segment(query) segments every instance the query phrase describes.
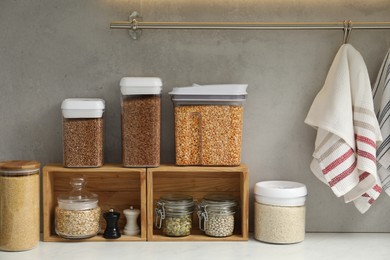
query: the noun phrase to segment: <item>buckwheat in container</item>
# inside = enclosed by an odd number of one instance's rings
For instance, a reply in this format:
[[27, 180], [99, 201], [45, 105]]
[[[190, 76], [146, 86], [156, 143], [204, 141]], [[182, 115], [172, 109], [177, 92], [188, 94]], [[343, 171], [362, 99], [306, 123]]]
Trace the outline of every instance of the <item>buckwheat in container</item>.
[[266, 181], [256, 183], [254, 190], [255, 196], [255, 204], [254, 237], [259, 241], [278, 244], [284, 244], [297, 243], [303, 241], [305, 236], [305, 203], [307, 192], [306, 186], [300, 183], [287, 181]]
[[39, 241], [40, 223], [40, 207], [39, 182], [40, 163], [35, 161], [5, 161], [0, 163], [0, 250], [7, 251], [22, 251], [31, 249], [37, 246]]
[[230, 84], [226, 85], [194, 85], [190, 87], [174, 88], [170, 93], [174, 106], [175, 133], [176, 165], [197, 165], [220, 166], [235, 166], [240, 165], [241, 161], [242, 126], [243, 120], [243, 104], [246, 98], [247, 93], [246, 91], [247, 85], [239, 85]]
[[162, 83], [160, 78], [150, 77], [125, 77], [121, 79], [120, 84], [122, 99], [121, 105], [122, 109], [121, 119], [122, 123], [122, 162], [124, 167], [158, 167], [160, 164], [160, 139], [161, 117], [161, 91]]
[[91, 98], [70, 98], [63, 101], [61, 105], [63, 117], [63, 162], [65, 167], [99, 167], [103, 165], [103, 153], [104, 125], [103, 114], [105, 106], [104, 100]]

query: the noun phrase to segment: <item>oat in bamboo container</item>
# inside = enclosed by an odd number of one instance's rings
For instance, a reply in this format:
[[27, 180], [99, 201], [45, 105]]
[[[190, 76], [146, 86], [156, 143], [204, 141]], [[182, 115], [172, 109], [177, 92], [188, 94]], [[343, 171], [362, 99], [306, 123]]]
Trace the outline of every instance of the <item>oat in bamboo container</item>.
[[235, 218], [234, 216], [237, 210], [237, 202], [233, 197], [225, 195], [219, 194], [212, 194], [204, 197], [202, 201], [198, 206], [198, 210], [199, 226], [200, 230], [204, 231], [206, 235], [213, 237], [225, 237], [233, 235], [234, 230]]
[[85, 188], [85, 180], [82, 178], [72, 178], [70, 182], [72, 189], [68, 194], [60, 195], [57, 199], [58, 205], [55, 210], [55, 230], [58, 235], [64, 238], [71, 239], [82, 239], [92, 237], [98, 234], [100, 230], [101, 209], [98, 205], [98, 195], [88, 192]]
[[156, 218], [156, 226], [158, 229], [162, 229], [162, 234], [166, 236], [177, 237], [187, 236], [191, 234], [192, 226], [192, 216], [195, 206], [195, 202], [191, 196], [176, 194], [168, 194], [170, 195], [163, 196], [158, 200], [156, 210], [155, 208]]
[[65, 167], [99, 167], [103, 165], [103, 153], [104, 125], [103, 114], [105, 106], [105, 102], [101, 99], [85, 98], [70, 98], [63, 101], [61, 106], [63, 117], [63, 162]]
[[158, 167], [160, 164], [160, 139], [161, 117], [161, 91], [162, 83], [160, 78], [150, 77], [123, 77], [120, 82], [122, 98], [121, 106], [122, 108], [121, 120], [122, 136], [122, 162], [124, 167]]
[[226, 85], [195, 85], [191, 87], [175, 88], [170, 92], [174, 106], [175, 132], [176, 164], [181, 165], [234, 166], [240, 165], [241, 161], [242, 128], [243, 120], [243, 104], [246, 98], [247, 93], [246, 91], [247, 85], [237, 85], [230, 84]]
[[35, 161], [5, 161], [0, 163], [0, 250], [7, 251], [22, 251], [31, 249], [37, 246], [39, 241], [40, 223], [39, 214], [40, 208], [39, 181], [40, 163]]
[[307, 192], [306, 186], [300, 183], [287, 181], [266, 181], [256, 183], [254, 191], [255, 193], [255, 203], [254, 236], [257, 240], [268, 243], [283, 244], [297, 243], [303, 241], [305, 236], [305, 203]]

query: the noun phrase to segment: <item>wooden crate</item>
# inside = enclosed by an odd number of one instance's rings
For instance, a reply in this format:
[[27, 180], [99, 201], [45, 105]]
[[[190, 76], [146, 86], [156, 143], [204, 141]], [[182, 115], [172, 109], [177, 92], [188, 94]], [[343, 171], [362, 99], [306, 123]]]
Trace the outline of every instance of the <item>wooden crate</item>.
[[[248, 168], [244, 165], [236, 167], [187, 167], [163, 165], [157, 168], [151, 168], [147, 169], [147, 213], [148, 219], [147, 224], [147, 237], [149, 241], [243, 241], [248, 240], [248, 199], [249, 195], [248, 186]], [[199, 203], [205, 195], [213, 193], [226, 194], [233, 195], [239, 203], [240, 208], [239, 212], [235, 214], [235, 230], [233, 235], [228, 237], [222, 238], [210, 237], [203, 234], [199, 229], [198, 215], [194, 211], [193, 218], [193, 227], [191, 235], [184, 237], [169, 237], [162, 235], [160, 230], [155, 227], [155, 214], [156, 202], [162, 195], [171, 194], [171, 193], [192, 195]]]
[[[57, 242], [64, 241], [146, 241], [146, 223], [147, 219], [146, 214], [146, 168], [124, 168], [119, 165], [105, 165], [99, 168], [65, 168], [61, 165], [51, 164], [43, 167], [43, 241], [53, 241]], [[64, 239], [56, 235], [54, 229], [54, 220], [55, 208], [57, 204], [57, 196], [68, 192], [72, 189], [69, 183], [71, 177], [85, 177], [87, 182], [86, 187], [88, 191], [95, 193], [99, 196], [99, 205], [104, 213], [112, 208], [121, 213], [118, 223], [119, 229], [122, 231], [126, 223], [126, 219], [122, 211], [131, 205], [141, 211], [138, 221], [141, 231], [139, 236], [127, 236], [123, 235], [118, 239], [104, 239], [101, 234], [91, 238], [79, 240], [72, 240]], [[102, 226], [101, 233], [103, 233], [106, 225], [104, 218], [102, 217], [101, 222]]]

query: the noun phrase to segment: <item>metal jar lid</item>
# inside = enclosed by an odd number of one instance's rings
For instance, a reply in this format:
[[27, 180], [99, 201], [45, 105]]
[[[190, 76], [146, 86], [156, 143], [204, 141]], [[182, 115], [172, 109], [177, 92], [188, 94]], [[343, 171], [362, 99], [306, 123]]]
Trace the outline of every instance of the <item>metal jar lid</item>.
[[201, 210], [202, 209], [207, 212], [212, 213], [226, 214], [235, 213], [237, 209], [237, 202], [233, 196], [221, 194], [212, 194], [210, 195], [206, 195], [203, 199], [201, 203], [198, 208]]
[[10, 161], [6, 161], [0, 162], [0, 176], [12, 176], [10, 177], [19, 176], [24, 176], [39, 173], [40, 167], [40, 163], [36, 161], [14, 160]]

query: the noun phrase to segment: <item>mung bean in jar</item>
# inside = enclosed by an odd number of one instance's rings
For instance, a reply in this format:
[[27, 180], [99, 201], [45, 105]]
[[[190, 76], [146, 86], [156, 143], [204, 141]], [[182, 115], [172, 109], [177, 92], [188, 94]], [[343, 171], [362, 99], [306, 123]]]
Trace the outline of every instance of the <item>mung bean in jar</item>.
[[213, 237], [225, 237], [233, 235], [234, 227], [234, 216], [237, 210], [237, 202], [232, 196], [213, 194], [215, 195], [211, 195], [205, 196], [201, 203], [198, 207], [199, 228], [204, 231], [206, 235]]
[[177, 237], [187, 236], [191, 234], [192, 226], [192, 215], [195, 207], [195, 203], [192, 196], [183, 195], [177, 194], [168, 194], [170, 195], [163, 196], [158, 200], [156, 210], [155, 208], [156, 216], [156, 226], [158, 229], [162, 229], [162, 234], [166, 236]]

